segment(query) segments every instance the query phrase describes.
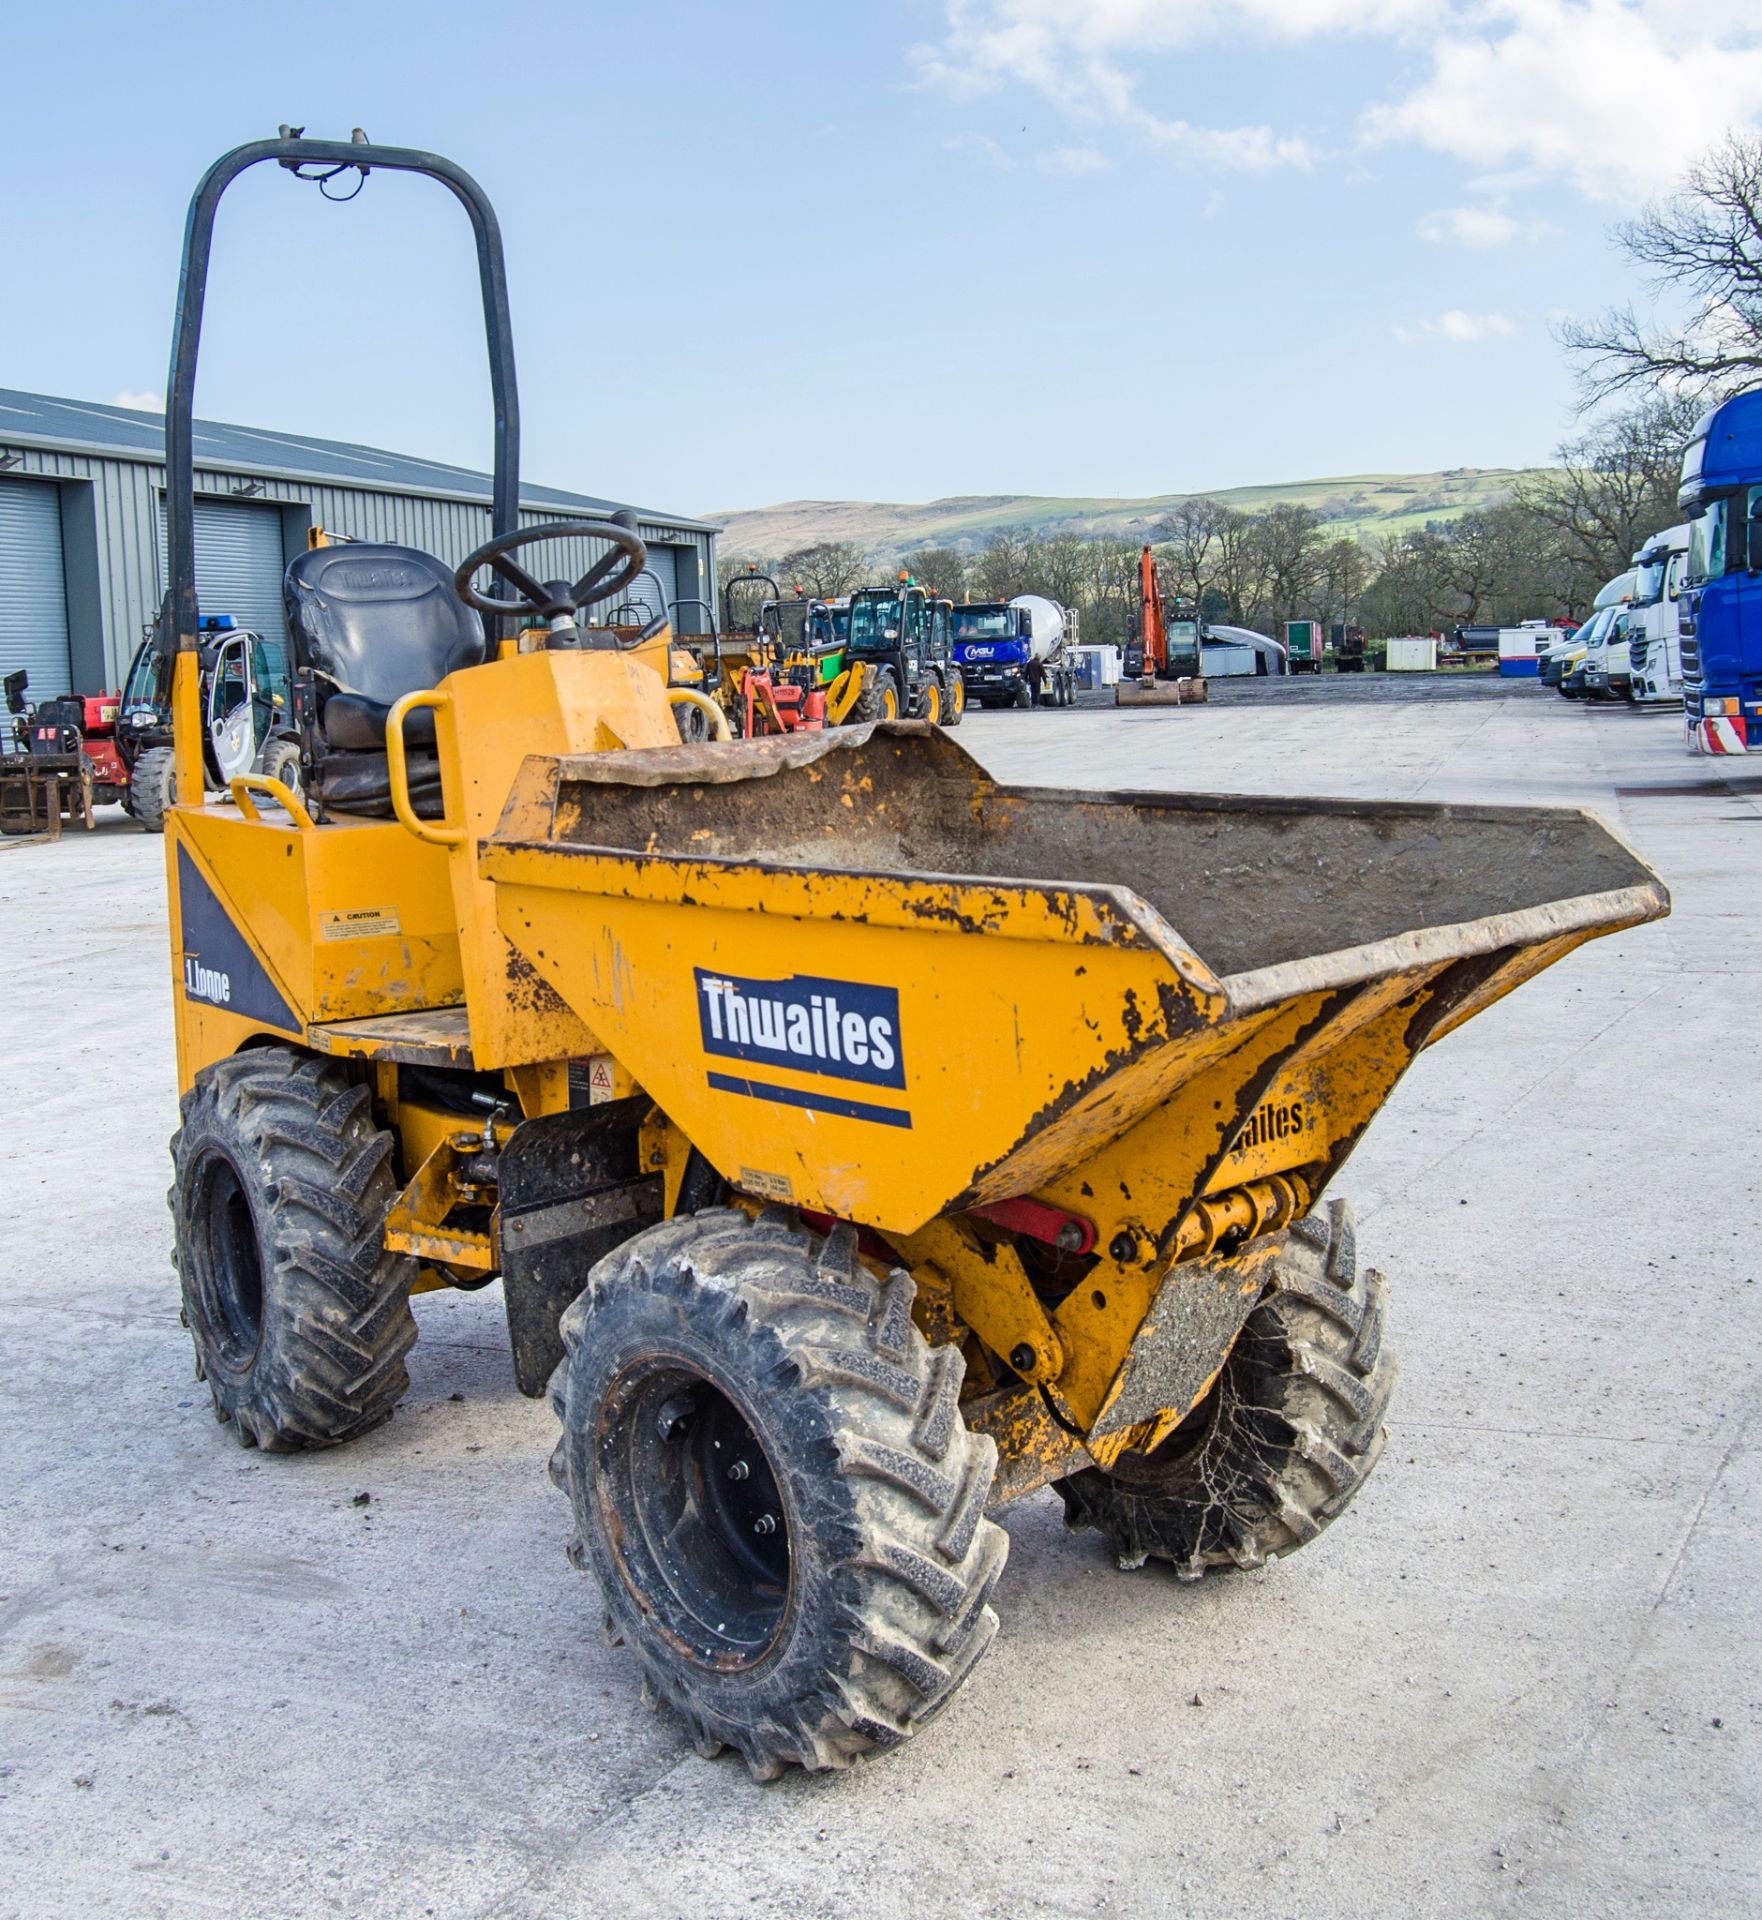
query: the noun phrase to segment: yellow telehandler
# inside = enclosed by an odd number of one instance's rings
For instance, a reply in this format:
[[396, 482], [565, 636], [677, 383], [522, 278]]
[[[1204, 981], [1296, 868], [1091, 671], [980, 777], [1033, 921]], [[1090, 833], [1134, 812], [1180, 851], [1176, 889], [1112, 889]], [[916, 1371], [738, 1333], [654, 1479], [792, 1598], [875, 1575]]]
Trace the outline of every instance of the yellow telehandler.
[[[1394, 1375], [1381, 1277], [1358, 1260], [1350, 1212], [1329, 1183], [1418, 1053], [1584, 940], [1668, 910], [1657, 878], [1582, 812], [1049, 790], [996, 784], [937, 727], [887, 723], [731, 743], [719, 708], [667, 679], [666, 643], [582, 620], [645, 565], [637, 534], [615, 523], [518, 524], [518, 411], [499, 235], [482, 190], [439, 156], [284, 132], [223, 156], [199, 184], [188, 227], [167, 410], [170, 589], [157, 636], [172, 665], [178, 795], [165, 832], [181, 1103], [171, 1198], [184, 1313], [217, 1414], [245, 1444], [282, 1451], [346, 1442], [388, 1417], [405, 1387], [414, 1293], [501, 1281], [518, 1386], [551, 1395], [562, 1425], [551, 1471], [571, 1504], [570, 1559], [597, 1577], [607, 1626], [704, 1754], [736, 1747], [757, 1776], [839, 1765], [908, 1737], [951, 1698], [990, 1641], [1006, 1539], [992, 1509], [1055, 1482], [1072, 1526], [1097, 1529], [1128, 1567], [1156, 1557], [1189, 1578], [1290, 1553], [1339, 1516], [1377, 1461]], [[455, 569], [415, 550], [356, 541], [299, 555], [287, 577], [303, 790], [254, 773], [204, 796], [193, 536], [191, 415], [213, 213], [228, 183], [263, 162], [307, 178], [415, 172], [451, 189], [475, 228], [496, 405], [493, 537]], [[573, 582], [546, 579], [543, 554], [592, 550]], [[678, 711], [705, 712], [721, 738], [682, 744]]]

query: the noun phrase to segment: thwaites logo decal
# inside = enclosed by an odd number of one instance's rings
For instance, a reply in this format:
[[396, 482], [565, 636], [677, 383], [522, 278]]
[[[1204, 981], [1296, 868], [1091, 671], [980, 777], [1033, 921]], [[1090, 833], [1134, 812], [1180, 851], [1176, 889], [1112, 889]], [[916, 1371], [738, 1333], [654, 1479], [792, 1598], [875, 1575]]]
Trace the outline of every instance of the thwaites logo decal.
[[1285, 1140], [1302, 1134], [1307, 1124], [1304, 1102], [1300, 1097], [1286, 1101], [1267, 1102], [1256, 1109], [1231, 1146], [1230, 1151], [1237, 1153], [1266, 1144]]
[[[764, 980], [693, 968], [702, 1043], [707, 1056], [791, 1070], [832, 1082], [903, 1091], [907, 1086], [897, 990], [885, 986], [809, 976]], [[707, 1076], [713, 1089], [904, 1129], [912, 1125], [909, 1110], [826, 1090], [801, 1088], [713, 1070]]]
[[184, 846], [178, 847], [178, 885], [182, 937], [181, 986], [184, 997], [288, 1031], [300, 1032], [300, 1023]]

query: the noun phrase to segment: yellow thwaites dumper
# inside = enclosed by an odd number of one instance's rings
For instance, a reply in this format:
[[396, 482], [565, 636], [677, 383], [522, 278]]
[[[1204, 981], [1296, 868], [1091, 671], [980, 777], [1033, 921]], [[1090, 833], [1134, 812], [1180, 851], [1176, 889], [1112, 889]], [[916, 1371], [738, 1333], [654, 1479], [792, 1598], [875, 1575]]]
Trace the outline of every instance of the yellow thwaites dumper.
[[[641, 541], [609, 522], [518, 530], [515, 390], [495, 219], [472, 181], [433, 155], [284, 136], [225, 156], [200, 186], [190, 217], [168, 417], [171, 592], [160, 636], [174, 652], [179, 792], [201, 795], [190, 442], [196, 347], [214, 206], [245, 166], [426, 172], [463, 202], [477, 231], [498, 407], [494, 539], [453, 574], [423, 553], [357, 542], [302, 555], [287, 581], [306, 798], [259, 776], [233, 782], [234, 805], [178, 805], [167, 829], [182, 1114], [171, 1193], [184, 1309], [216, 1410], [245, 1443], [281, 1450], [344, 1442], [387, 1416], [405, 1386], [414, 1291], [502, 1281], [518, 1384], [551, 1394], [563, 1426], [552, 1467], [574, 1510], [570, 1556], [599, 1580], [608, 1625], [705, 1753], [735, 1745], [757, 1773], [835, 1765], [906, 1737], [948, 1700], [990, 1640], [1006, 1537], [987, 1510], [1056, 1481], [1072, 1525], [1100, 1530], [1127, 1566], [1158, 1556], [1190, 1578], [1295, 1550], [1343, 1511], [1377, 1459], [1393, 1377], [1381, 1277], [1358, 1263], [1348, 1209], [1322, 1196], [1378, 1108], [1418, 1052], [1584, 940], [1667, 910], [1656, 878], [1592, 818], [1573, 812], [1068, 792], [999, 786], [935, 727], [889, 724], [735, 744], [681, 744], [662, 661], [574, 618], [643, 565]], [[542, 582], [515, 554], [587, 537], [596, 556], [574, 585]], [[489, 601], [471, 583], [488, 563], [520, 597]]]

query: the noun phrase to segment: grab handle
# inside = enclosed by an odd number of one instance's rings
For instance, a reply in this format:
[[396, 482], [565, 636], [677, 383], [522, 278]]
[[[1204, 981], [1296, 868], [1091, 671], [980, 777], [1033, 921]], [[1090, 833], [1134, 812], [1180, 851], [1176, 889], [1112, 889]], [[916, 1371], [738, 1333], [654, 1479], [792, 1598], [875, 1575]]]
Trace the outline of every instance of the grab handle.
[[719, 741], [728, 741], [733, 737], [727, 716], [718, 703], [694, 689], [675, 687], [667, 689], [666, 696], [670, 706], [690, 705], [698, 707], [710, 717], [714, 727], [713, 737]]
[[269, 776], [253, 774], [236, 775], [229, 783], [230, 795], [244, 817], [251, 822], [259, 822], [261, 817], [254, 803], [248, 796], [253, 792], [260, 792], [284, 810], [297, 827], [303, 830], [314, 830], [315, 822], [300, 797], [282, 781]]
[[407, 763], [403, 727], [408, 714], [421, 707], [439, 712], [452, 706], [450, 695], [436, 690], [415, 690], [399, 698], [390, 709], [386, 723], [386, 745], [388, 765], [388, 784], [393, 810], [400, 824], [417, 839], [445, 847], [461, 845], [466, 837], [463, 828], [425, 821], [417, 816], [409, 796]]

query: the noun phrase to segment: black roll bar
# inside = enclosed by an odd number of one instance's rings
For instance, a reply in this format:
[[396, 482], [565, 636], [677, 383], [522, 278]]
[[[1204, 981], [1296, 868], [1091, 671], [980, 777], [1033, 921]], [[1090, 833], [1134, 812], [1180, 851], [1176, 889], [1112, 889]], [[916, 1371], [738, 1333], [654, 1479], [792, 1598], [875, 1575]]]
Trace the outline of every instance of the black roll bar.
[[465, 208], [474, 232], [481, 284], [495, 418], [492, 538], [513, 532], [518, 524], [519, 464], [519, 409], [507, 285], [499, 223], [491, 203], [475, 180], [449, 159], [420, 150], [378, 146], [359, 137], [350, 141], [313, 140], [285, 128], [281, 138], [245, 144], [223, 155], [204, 173], [190, 204], [185, 233], [165, 418], [169, 580], [166, 611], [156, 641], [162, 654], [197, 650], [199, 637], [194, 548], [193, 410], [199, 345], [216, 210], [227, 187], [245, 170], [270, 160], [319, 185], [341, 172], [379, 169], [426, 175], [447, 187]]

